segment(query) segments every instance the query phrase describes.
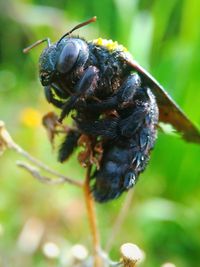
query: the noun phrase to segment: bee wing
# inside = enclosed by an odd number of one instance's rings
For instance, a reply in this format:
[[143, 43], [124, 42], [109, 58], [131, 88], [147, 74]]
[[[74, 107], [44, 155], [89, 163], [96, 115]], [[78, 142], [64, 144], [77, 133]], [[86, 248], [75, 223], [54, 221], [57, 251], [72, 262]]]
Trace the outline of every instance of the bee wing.
[[141, 66], [134, 60], [129, 58], [127, 59], [126, 57], [126, 60], [127, 64], [131, 66], [135, 70], [139, 72], [147, 86], [149, 86], [156, 97], [159, 109], [159, 120], [165, 123], [170, 123], [177, 131], [181, 133], [183, 138], [187, 141], [189, 142], [200, 143], [200, 133], [199, 129], [195, 126], [185, 114], [175, 102], [158, 82]]

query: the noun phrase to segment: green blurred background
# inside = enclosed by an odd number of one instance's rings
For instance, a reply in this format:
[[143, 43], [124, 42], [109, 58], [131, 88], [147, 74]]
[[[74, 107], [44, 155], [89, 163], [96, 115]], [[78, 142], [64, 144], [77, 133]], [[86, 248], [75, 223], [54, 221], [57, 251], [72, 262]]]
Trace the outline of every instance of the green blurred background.
[[[48, 36], [54, 41], [73, 26], [95, 15], [99, 18], [97, 22], [77, 31], [79, 35], [89, 40], [99, 37], [116, 40], [126, 46], [137, 60], [155, 76], [195, 123], [200, 126], [200, 52], [200, 2], [196, 0], [140, 0], [104, 0], [98, 1], [84, 0], [6, 0], [0, 0], [0, 119], [5, 121], [8, 129], [17, 143], [53, 168], [67, 175], [80, 179], [84, 177], [84, 172], [77, 162], [75, 157], [63, 165], [56, 162], [56, 154], [52, 150], [40, 120], [43, 114], [55, 109], [46, 103], [38, 77], [38, 58], [42, 49], [42, 45], [27, 55], [22, 54], [22, 49], [37, 40]], [[186, 143], [179, 138], [160, 133], [147, 170], [143, 173], [135, 189], [133, 200], [129, 211], [120, 231], [116, 236], [110, 255], [115, 260], [119, 258], [119, 246], [125, 242], [134, 242], [145, 251], [146, 259], [142, 266], [155, 267], [167, 261], [173, 262], [178, 266], [198, 266], [200, 259], [200, 148], [196, 145]], [[22, 158], [11, 151], [7, 151], [0, 159], [0, 266], [68, 266], [64, 260], [72, 244], [82, 243], [90, 249], [91, 243], [83, 198], [79, 190], [69, 185], [54, 187], [40, 184], [24, 171], [16, 167], [15, 161]], [[117, 215], [125, 199], [125, 194], [120, 199], [103, 205], [97, 204], [98, 222], [101, 234], [102, 247], [105, 247]], [[45, 245], [51, 242], [56, 246], [58, 252], [52, 260], [45, 252]]]

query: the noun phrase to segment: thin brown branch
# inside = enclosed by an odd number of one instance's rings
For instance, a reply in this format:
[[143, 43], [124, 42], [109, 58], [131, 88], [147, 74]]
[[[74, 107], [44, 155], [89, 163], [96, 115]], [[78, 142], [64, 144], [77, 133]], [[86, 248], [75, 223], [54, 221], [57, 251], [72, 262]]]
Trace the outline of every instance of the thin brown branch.
[[[50, 168], [45, 164], [40, 161], [31, 155], [16, 143], [14, 141], [9, 133], [5, 127], [5, 125], [3, 121], [0, 121], [0, 150], [3, 151], [7, 148], [13, 150], [22, 156], [27, 159], [35, 165], [41, 169], [49, 173], [50, 174], [55, 176], [59, 178], [59, 181], [59, 183], [63, 183], [64, 182], [68, 183], [81, 187], [83, 186], [83, 183], [74, 180], [61, 174]], [[30, 174], [31, 172], [31, 171], [36, 175], [35, 169], [27, 168], [25, 167], [26, 163], [25, 165], [21, 166], [28, 170], [29, 169]], [[43, 184], [45, 180], [46, 179], [43, 179]], [[39, 178], [37, 179], [41, 181]], [[60, 182], [60, 181], [64, 181], [62, 182]]]
[[18, 161], [17, 160], [17, 165], [22, 168], [29, 172], [31, 175], [39, 181], [46, 184], [53, 185], [57, 185], [67, 183], [69, 183], [79, 187], [82, 187], [82, 183], [79, 182], [74, 180], [69, 180], [69, 178], [61, 175], [56, 177], [57, 178], [51, 178], [40, 174], [39, 170], [36, 167], [24, 162]]
[[87, 169], [85, 181], [84, 186], [85, 200], [87, 209], [88, 217], [92, 235], [93, 241], [94, 259], [94, 267], [99, 267], [101, 266], [101, 262], [102, 260], [99, 254], [100, 250], [100, 242], [98, 230], [97, 225], [95, 210], [93, 197], [92, 197], [89, 184], [90, 182], [91, 165]]

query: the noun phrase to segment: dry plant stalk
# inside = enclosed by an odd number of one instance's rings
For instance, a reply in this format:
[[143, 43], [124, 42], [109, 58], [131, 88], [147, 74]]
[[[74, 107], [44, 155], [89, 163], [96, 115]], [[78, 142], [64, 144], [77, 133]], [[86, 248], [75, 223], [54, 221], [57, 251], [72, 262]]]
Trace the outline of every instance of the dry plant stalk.
[[101, 261], [102, 261], [100, 255], [99, 256], [100, 246], [100, 242], [99, 235], [98, 231], [95, 211], [94, 202], [93, 198], [90, 191], [90, 185], [89, 187], [90, 178], [91, 168], [90, 164], [87, 168], [86, 176], [84, 186], [85, 199], [87, 210], [90, 226], [91, 231], [93, 240], [93, 245], [94, 263], [94, 267], [100, 267], [102, 266]]
[[39, 160], [34, 157], [31, 155], [16, 143], [14, 141], [11, 136], [7, 130], [3, 121], [0, 121], [0, 154], [2, 154], [6, 149], [10, 149], [13, 150], [41, 169], [54, 176], [56, 178], [53, 178], [45, 177], [40, 174], [38, 169], [34, 167], [29, 164], [22, 162], [17, 162], [18, 166], [23, 168], [29, 172], [32, 176], [38, 180], [43, 183], [52, 184], [59, 184], [68, 183], [79, 187], [83, 187], [83, 183], [74, 180], [61, 174], [50, 168]]
[[[0, 121], [0, 155], [7, 149], [13, 150], [34, 164], [36, 166], [33, 166], [25, 162], [17, 161], [17, 165], [22, 168], [29, 172], [34, 178], [43, 183], [47, 184], [56, 185], [60, 184], [67, 183], [71, 184], [83, 189], [85, 197], [86, 204], [91, 231], [93, 239], [94, 263], [94, 267], [99, 267], [102, 265], [100, 264], [101, 260], [99, 254], [100, 246], [99, 237], [97, 229], [96, 214], [95, 215], [94, 201], [91, 194], [89, 185], [90, 177], [91, 166], [90, 165], [87, 167], [86, 178], [84, 183], [79, 182], [74, 180], [59, 173], [53, 170], [43, 163], [31, 155], [17, 144], [16, 144], [7, 130], [3, 121]], [[40, 174], [38, 168], [39, 168], [54, 176], [54, 179]]]

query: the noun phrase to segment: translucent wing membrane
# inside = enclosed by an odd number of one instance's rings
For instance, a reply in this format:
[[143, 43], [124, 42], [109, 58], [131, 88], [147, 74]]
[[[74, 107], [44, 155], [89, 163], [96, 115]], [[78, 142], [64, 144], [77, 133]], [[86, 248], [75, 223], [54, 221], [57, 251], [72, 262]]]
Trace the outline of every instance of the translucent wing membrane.
[[165, 123], [168, 123], [172, 125], [176, 130], [182, 134], [182, 138], [189, 142], [200, 143], [200, 131], [191, 121], [185, 114], [181, 109], [164, 89], [158, 82], [155, 78], [154, 78], [141, 66], [134, 60], [129, 58], [125, 60], [127, 60], [127, 64], [128, 64], [134, 68], [134, 70], [138, 71], [142, 77], [145, 84], [149, 86], [156, 97], [159, 109], [159, 120]]

